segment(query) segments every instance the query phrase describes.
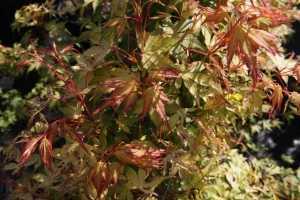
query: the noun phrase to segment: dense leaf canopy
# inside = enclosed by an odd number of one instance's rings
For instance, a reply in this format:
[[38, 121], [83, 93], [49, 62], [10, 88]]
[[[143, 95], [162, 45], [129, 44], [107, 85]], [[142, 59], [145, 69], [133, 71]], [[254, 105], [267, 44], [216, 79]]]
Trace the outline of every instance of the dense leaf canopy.
[[32, 90], [22, 98], [12, 91], [0, 90], [1, 104], [8, 105], [4, 111], [0, 110], [0, 130], [2, 135], [9, 135], [8, 127], [21, 118], [27, 120], [26, 127], [15, 137], [10, 137], [0, 150], [4, 156], [3, 169], [7, 175], [5, 182], [8, 192], [8, 199], [206, 199], [267, 199], [300, 199], [300, 171], [280, 167], [270, 159], [247, 159], [244, 153], [251, 149], [251, 133], [258, 125], [251, 127], [251, 119], [270, 118], [264, 122], [269, 126], [277, 126], [275, 118], [279, 113], [300, 114], [300, 93], [288, 87], [289, 77], [300, 82], [300, 65], [295, 55], [288, 56], [281, 45], [291, 30], [288, 26], [300, 17], [295, 0], [220, 0], [216, 1], [176, 0], [78, 0], [50, 1], [25, 6], [16, 12], [13, 27], [16, 31], [25, 31], [22, 40], [10, 47], [0, 46], [0, 70], [8, 74], [36, 72], [42, 77]]

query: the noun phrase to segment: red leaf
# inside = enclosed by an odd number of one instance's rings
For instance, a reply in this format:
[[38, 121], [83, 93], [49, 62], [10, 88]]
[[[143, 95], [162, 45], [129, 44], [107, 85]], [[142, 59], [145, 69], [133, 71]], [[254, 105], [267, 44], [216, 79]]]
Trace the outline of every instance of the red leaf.
[[39, 142], [44, 136], [45, 135], [41, 135], [37, 137], [29, 140], [26, 144], [19, 160], [19, 164], [22, 165], [24, 165], [28, 160], [31, 156], [35, 150]]
[[155, 110], [158, 114], [159, 116], [162, 120], [162, 121], [166, 122], [167, 121], [167, 117], [165, 109], [165, 105], [164, 104], [170, 101], [166, 95], [162, 90], [160, 86], [158, 86], [155, 88], [157, 95], [157, 99], [154, 99], [155, 105]]
[[104, 82], [103, 85], [106, 89], [110, 89], [112, 91], [111, 95], [107, 98], [105, 100], [103, 104], [97, 109], [93, 112], [94, 115], [98, 113], [104, 109], [108, 107], [116, 108], [117, 107], [124, 103], [125, 107], [123, 110], [128, 111], [129, 107], [131, 107], [137, 98], [136, 97], [139, 87], [139, 83], [137, 80], [133, 79], [125, 81], [120, 79], [114, 78], [115, 79], [111, 79]]
[[159, 81], [165, 81], [171, 79], [175, 79], [179, 78], [179, 73], [180, 73], [177, 69], [169, 67], [167, 68], [162, 68], [158, 70], [154, 70], [151, 72], [150, 73], [149, 80], [152, 81], [154, 80]]
[[125, 98], [124, 105], [124, 111], [127, 112], [131, 109], [133, 105], [136, 101], [138, 98], [138, 94], [136, 93], [131, 93], [131, 95], [130, 93], [126, 99]]
[[164, 149], [154, 148], [146, 145], [140, 142], [134, 142], [127, 144], [122, 144], [117, 147], [114, 152], [114, 154], [117, 158], [119, 160], [124, 163], [129, 164], [130, 164], [143, 168], [149, 168], [147, 169], [156, 168], [161, 168], [163, 164], [163, 161], [167, 153], [168, 152]]
[[155, 109], [161, 119], [165, 122], [167, 121], [167, 117], [164, 104], [162, 101], [158, 101], [158, 103], [156, 105]]
[[88, 178], [89, 183], [96, 189], [97, 193], [97, 198], [95, 199], [103, 199], [103, 198], [105, 195], [105, 190], [106, 192], [108, 188], [116, 184], [118, 180], [118, 168], [115, 168], [108, 163], [100, 160], [101, 161], [98, 161], [96, 165], [90, 172]]
[[49, 138], [45, 135], [42, 139], [39, 147], [40, 155], [41, 159], [45, 166], [49, 169], [51, 169], [51, 166], [53, 154], [52, 143]]
[[165, 103], [169, 102], [170, 101], [167, 96], [163, 91], [161, 86], [158, 84], [157, 84], [154, 86], [149, 88], [145, 91], [143, 99], [144, 99], [144, 101], [143, 110], [141, 114], [141, 118], [144, 118], [146, 114], [150, 111], [151, 108], [153, 108], [155, 112], [159, 115], [160, 119], [164, 122], [167, 122], [167, 117], [165, 109]]
[[96, 190], [98, 194], [99, 195], [100, 195], [109, 187], [110, 183], [109, 170], [107, 165], [108, 164], [101, 161], [99, 161], [94, 169], [91, 170], [89, 178]]

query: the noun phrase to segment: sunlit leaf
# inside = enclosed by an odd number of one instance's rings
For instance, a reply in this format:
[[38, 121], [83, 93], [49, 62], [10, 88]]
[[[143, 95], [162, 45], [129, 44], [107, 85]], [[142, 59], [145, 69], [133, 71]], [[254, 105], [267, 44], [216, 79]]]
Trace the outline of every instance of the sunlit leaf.
[[45, 136], [41, 135], [35, 138], [29, 139], [28, 139], [22, 152], [21, 156], [19, 160], [19, 164], [22, 165], [24, 165], [28, 160], [34, 152], [37, 146], [40, 141], [40, 140]]
[[48, 137], [43, 137], [41, 140], [39, 148], [41, 159], [45, 166], [49, 169], [51, 168], [52, 158], [53, 156], [52, 143]]

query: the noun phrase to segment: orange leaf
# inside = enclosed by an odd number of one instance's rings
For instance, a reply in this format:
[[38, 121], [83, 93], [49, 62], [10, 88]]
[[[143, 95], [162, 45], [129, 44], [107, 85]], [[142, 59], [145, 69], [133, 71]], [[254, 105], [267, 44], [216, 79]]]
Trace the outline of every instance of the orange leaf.
[[248, 36], [251, 42], [253, 43], [259, 47], [261, 47], [274, 54], [277, 53], [276, 41], [277, 39], [274, 35], [270, 33], [263, 30], [257, 29], [250, 29], [252, 30], [248, 32]]
[[286, 23], [290, 21], [289, 17], [283, 12], [285, 11], [280, 9], [274, 8], [269, 8], [272, 6], [261, 6], [258, 8], [261, 14], [261, 17], [264, 17], [270, 19], [271, 22], [271, 26], [277, 26]]
[[270, 116], [271, 116], [277, 112], [278, 111], [280, 111], [283, 100], [283, 94], [282, 87], [280, 85], [276, 84], [276, 86], [274, 83], [273, 90], [271, 97], [270, 96], [272, 108], [271, 109], [269, 112]]
[[205, 9], [204, 13], [205, 11], [207, 18], [206, 16], [205, 22], [215, 24], [219, 23], [225, 19], [228, 15], [228, 14], [224, 8], [225, 7], [219, 6], [218, 6], [216, 10], [212, 11], [212, 10], [209, 9], [211, 8], [205, 8]]

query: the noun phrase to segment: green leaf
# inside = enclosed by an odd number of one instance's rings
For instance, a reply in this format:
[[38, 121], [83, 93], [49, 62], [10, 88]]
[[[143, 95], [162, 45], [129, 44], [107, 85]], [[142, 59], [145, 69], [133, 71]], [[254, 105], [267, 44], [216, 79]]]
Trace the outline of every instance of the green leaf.
[[111, 5], [112, 3], [112, 16], [115, 17], [123, 17], [125, 15], [127, 7], [128, 1], [129, 0], [112, 0]]
[[174, 46], [178, 40], [175, 36], [171, 36], [153, 35], [149, 35], [144, 48], [143, 51], [142, 63], [144, 68], [146, 69], [162, 67], [167, 67], [171, 65], [172, 65], [172, 63], [168, 56], [171, 50]]

